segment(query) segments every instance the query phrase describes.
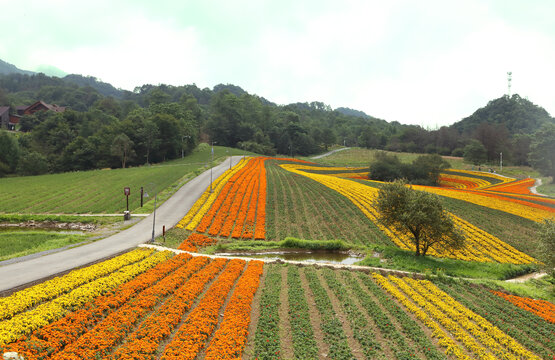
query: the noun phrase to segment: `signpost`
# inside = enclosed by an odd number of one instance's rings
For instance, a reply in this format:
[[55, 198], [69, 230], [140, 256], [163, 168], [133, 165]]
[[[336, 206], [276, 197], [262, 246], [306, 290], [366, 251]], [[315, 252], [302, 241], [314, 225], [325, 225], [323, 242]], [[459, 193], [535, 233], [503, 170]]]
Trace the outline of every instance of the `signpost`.
[[127, 209], [124, 213], [124, 220], [128, 220], [130, 219], [129, 206], [129, 202], [130, 188], [128, 187], [124, 187], [124, 194], [126, 197], [126, 202], [127, 204], [126, 209]]

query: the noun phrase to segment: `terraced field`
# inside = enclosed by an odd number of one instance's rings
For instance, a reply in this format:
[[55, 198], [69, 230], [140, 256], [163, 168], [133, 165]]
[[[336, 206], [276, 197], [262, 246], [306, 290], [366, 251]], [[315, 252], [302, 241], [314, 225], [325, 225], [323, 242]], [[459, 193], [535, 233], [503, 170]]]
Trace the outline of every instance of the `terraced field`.
[[[180, 250], [164, 251], [142, 248], [20, 291], [0, 299], [0, 351], [15, 351], [27, 359], [438, 359], [554, 359], [555, 307], [551, 302], [517, 296], [499, 288], [488, 287], [465, 280], [353, 267], [299, 265], [196, 254], [208, 246], [237, 242], [256, 245], [270, 244], [291, 236], [313, 241], [341, 239], [362, 251], [384, 245], [410, 249], [404, 234], [397, 229], [384, 228], [377, 220], [372, 201], [380, 185], [363, 179], [364, 169], [332, 168], [291, 159], [247, 158], [215, 180], [180, 223]], [[490, 214], [495, 220], [522, 219], [522, 227], [553, 214], [552, 199], [538, 199], [522, 190], [531, 182], [490, 178], [482, 174], [448, 174], [454, 177], [441, 188], [421, 188], [426, 191], [449, 192], [446, 202], [453, 216], [466, 233], [467, 245], [463, 251], [450, 253], [438, 247], [431, 254], [441, 261], [455, 258], [462, 263], [531, 266], [537, 263], [531, 248], [513, 246], [496, 230], [491, 230], [471, 216], [463, 217], [465, 209], [485, 209], [479, 214]], [[465, 202], [458, 194], [466, 192], [470, 196], [489, 198], [526, 207], [535, 220], [513, 208]]]

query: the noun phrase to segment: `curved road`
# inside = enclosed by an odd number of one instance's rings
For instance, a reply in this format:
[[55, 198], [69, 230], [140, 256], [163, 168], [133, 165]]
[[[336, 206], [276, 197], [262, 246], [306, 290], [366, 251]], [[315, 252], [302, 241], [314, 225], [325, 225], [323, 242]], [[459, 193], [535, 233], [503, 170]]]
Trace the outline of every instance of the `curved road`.
[[[152, 213], [134, 226], [109, 237], [89, 244], [44, 256], [0, 267], [0, 292], [27, 286], [38, 281], [75, 268], [84, 266], [110, 257], [116, 254], [124, 252], [150, 240], [152, 235], [153, 214]], [[156, 209], [156, 219], [155, 236], [161, 235], [163, 224], [168, 229], [174, 226], [189, 210], [195, 202], [210, 184], [210, 168], [184, 185], [169, 199]], [[212, 169], [212, 176], [214, 180], [229, 168], [229, 161], [225, 161]], [[232, 156], [232, 166], [238, 163], [242, 156]]]
[[346, 147], [344, 148], [336, 149], [328, 152], [321, 155], [316, 155], [318, 156], [311, 157], [311, 159], [319, 159], [333, 154], [334, 153], [341, 151], [350, 149], [350, 147]]

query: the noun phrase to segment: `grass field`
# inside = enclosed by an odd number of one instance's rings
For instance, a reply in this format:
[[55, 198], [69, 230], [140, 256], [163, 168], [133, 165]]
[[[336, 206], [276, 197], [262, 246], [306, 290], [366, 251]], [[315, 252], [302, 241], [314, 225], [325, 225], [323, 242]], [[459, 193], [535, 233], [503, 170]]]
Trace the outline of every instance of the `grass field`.
[[25, 231], [10, 229], [12, 230], [0, 230], [0, 261], [1, 261], [32, 254], [48, 250], [60, 248], [65, 246], [87, 241], [88, 237], [81, 234], [53, 231]]
[[[318, 159], [312, 159], [309, 157], [303, 157], [303, 159], [324, 165], [333, 166], [341, 166], [368, 167], [374, 160], [376, 152], [380, 152], [383, 150], [378, 150], [362, 148], [350, 148], [350, 149], [337, 152], [329, 156]], [[386, 152], [386, 153], [397, 156], [402, 163], [409, 163], [424, 154], [393, 152]], [[444, 157], [451, 165], [452, 168], [459, 169], [469, 169], [473, 166], [464, 163], [462, 158]]]
[[[4, 178], [0, 179], [0, 213], [42, 214], [47, 213], [55, 214], [122, 213], [126, 208], [126, 199], [123, 193], [123, 187], [131, 187], [131, 194], [129, 198], [129, 207], [132, 212], [143, 213], [148, 213], [152, 206], [147, 202], [153, 198], [154, 190], [162, 194], [159, 201], [175, 192], [182, 183], [188, 181], [201, 171], [210, 162], [210, 148], [206, 146], [201, 146], [189, 156], [161, 164], [133, 168], [106, 170], [98, 170], [36, 176]], [[241, 150], [215, 146], [214, 151], [215, 163], [220, 162], [229, 154], [236, 155], [243, 155]], [[150, 196], [144, 199], [146, 208], [140, 209], [140, 189], [141, 185]]]

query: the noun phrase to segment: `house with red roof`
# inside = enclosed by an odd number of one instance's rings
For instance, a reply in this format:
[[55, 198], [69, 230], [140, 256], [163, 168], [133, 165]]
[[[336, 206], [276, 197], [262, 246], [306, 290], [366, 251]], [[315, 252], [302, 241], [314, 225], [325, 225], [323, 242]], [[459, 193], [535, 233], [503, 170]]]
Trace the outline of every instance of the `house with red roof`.
[[15, 108], [15, 113], [10, 113], [10, 106], [0, 106], [0, 128], [12, 130], [15, 130], [15, 126], [19, 123], [19, 119], [24, 115], [31, 115], [39, 111], [44, 111], [65, 112], [66, 107], [59, 106], [55, 104], [48, 104], [43, 101], [38, 101], [28, 106], [19, 106]]

